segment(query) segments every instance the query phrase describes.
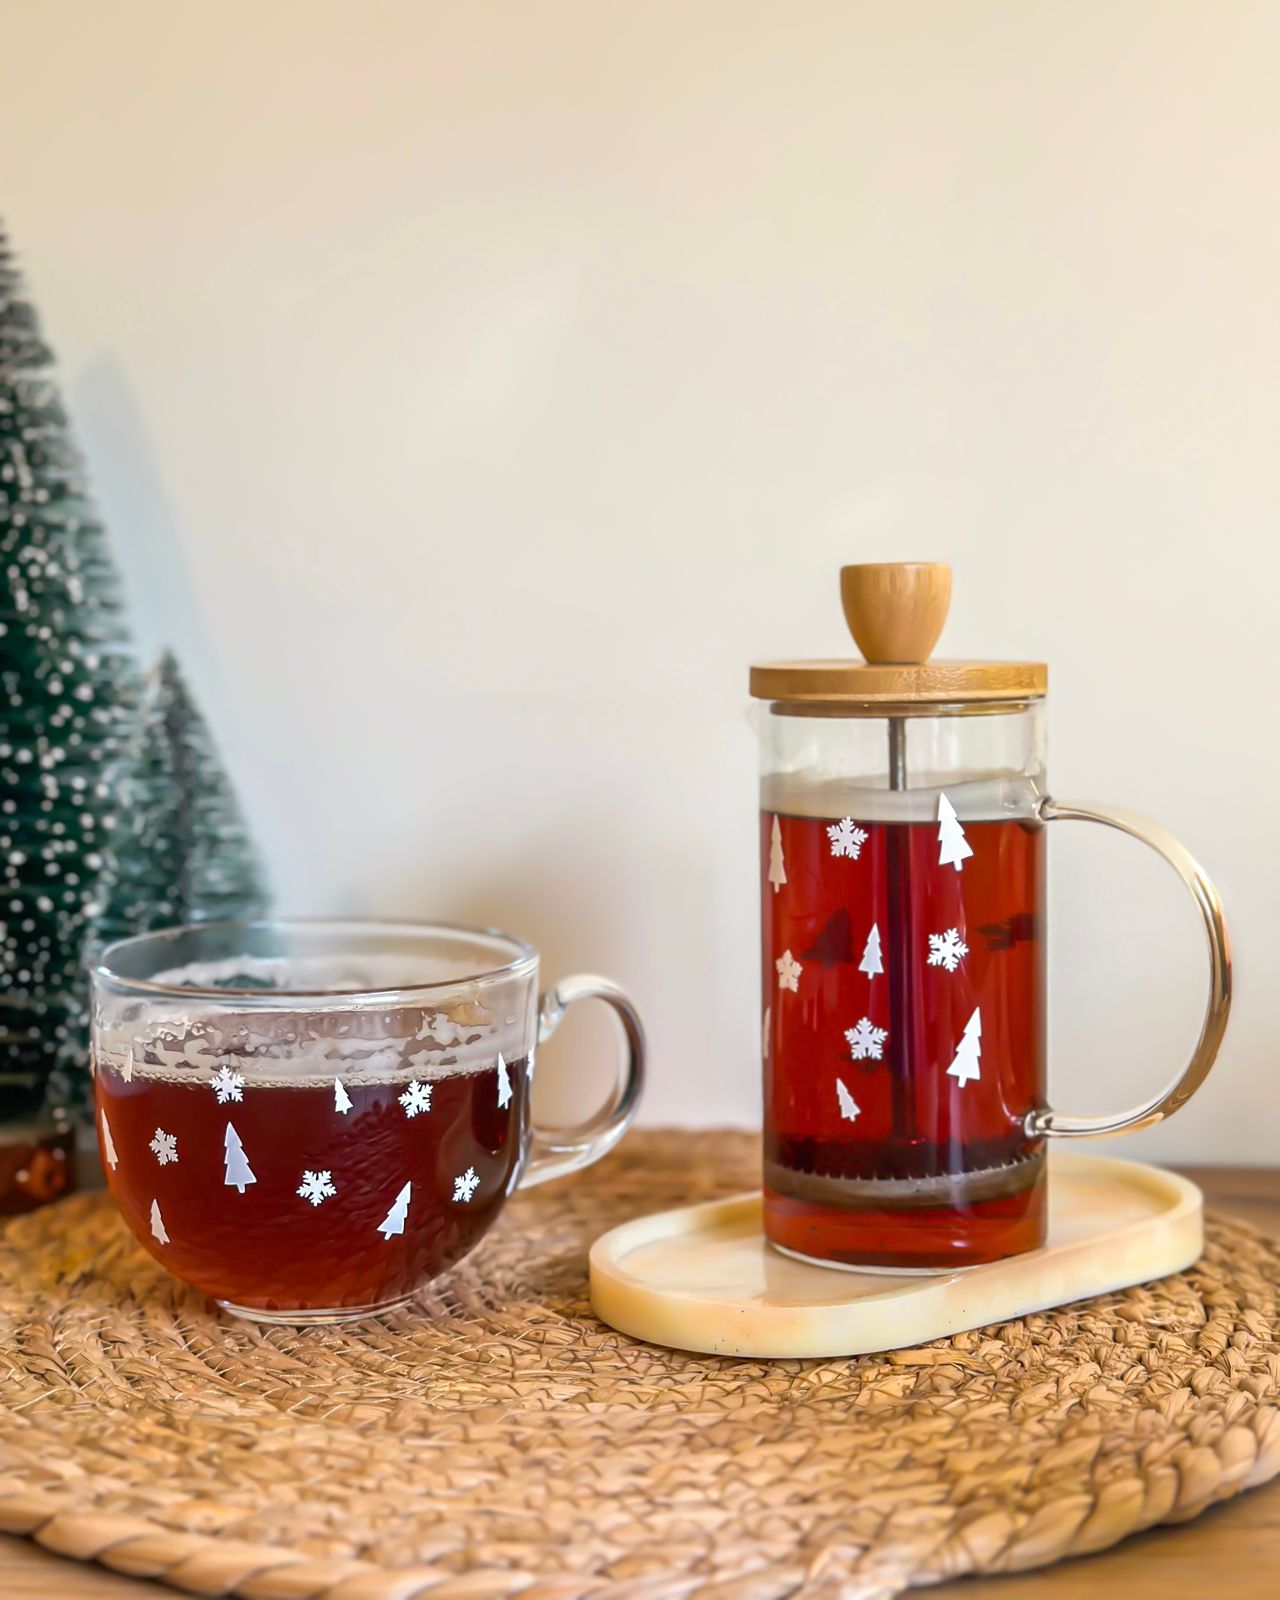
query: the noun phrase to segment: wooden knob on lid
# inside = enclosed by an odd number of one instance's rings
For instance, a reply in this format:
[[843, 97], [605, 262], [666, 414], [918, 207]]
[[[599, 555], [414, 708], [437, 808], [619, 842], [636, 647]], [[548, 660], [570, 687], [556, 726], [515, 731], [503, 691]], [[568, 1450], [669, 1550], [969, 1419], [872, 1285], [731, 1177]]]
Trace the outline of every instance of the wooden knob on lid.
[[951, 568], [945, 563], [909, 562], [857, 564], [841, 568], [841, 601], [848, 626], [865, 660], [871, 664], [921, 664], [927, 661], [941, 633], [947, 617], [951, 592]]
[[845, 617], [864, 660], [849, 655], [834, 659], [771, 661], [751, 666], [750, 694], [781, 707], [820, 706], [823, 714], [860, 716], [881, 714], [879, 707], [902, 708], [1005, 702], [1011, 710], [1046, 693], [1047, 670], [1043, 663], [1027, 662], [929, 660], [947, 618], [951, 591], [951, 570], [945, 563], [856, 564], [841, 569], [841, 595]]

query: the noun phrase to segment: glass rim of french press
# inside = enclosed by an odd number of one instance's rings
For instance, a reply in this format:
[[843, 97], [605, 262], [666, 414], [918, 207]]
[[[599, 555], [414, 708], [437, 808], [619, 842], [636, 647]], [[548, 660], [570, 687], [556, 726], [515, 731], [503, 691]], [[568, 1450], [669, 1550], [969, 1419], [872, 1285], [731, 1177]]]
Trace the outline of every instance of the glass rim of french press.
[[[358, 917], [286, 917], [230, 918], [176, 924], [114, 940], [100, 951], [90, 965], [91, 978], [119, 992], [169, 999], [231, 1001], [253, 1008], [275, 1009], [283, 1002], [341, 1002], [371, 1006], [401, 1002], [407, 997], [525, 977], [538, 969], [538, 950], [511, 932], [481, 925], [396, 918]], [[416, 936], [446, 934], [469, 939], [495, 941], [517, 952], [511, 960], [499, 966], [437, 979], [373, 988], [245, 988], [173, 983], [132, 976], [115, 970], [111, 963], [123, 951], [174, 942], [181, 936], [242, 930], [246, 933], [297, 930], [316, 932], [327, 930]]]
[[1019, 715], [1047, 705], [1047, 695], [1041, 694], [1019, 699], [877, 700], [849, 698], [839, 699], [773, 699], [761, 698], [760, 702], [770, 716], [833, 720], [848, 719], [874, 720], [894, 717], [912, 720]]

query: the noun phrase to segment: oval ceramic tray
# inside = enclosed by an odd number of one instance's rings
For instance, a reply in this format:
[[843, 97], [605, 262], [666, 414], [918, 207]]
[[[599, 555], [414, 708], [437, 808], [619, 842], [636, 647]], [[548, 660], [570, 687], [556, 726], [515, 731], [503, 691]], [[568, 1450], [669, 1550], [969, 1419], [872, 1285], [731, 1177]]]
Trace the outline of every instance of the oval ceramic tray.
[[778, 1254], [763, 1239], [759, 1193], [668, 1211], [627, 1223], [599, 1237], [590, 1251], [591, 1301], [598, 1317], [627, 1335], [679, 1349], [737, 1357], [815, 1357], [862, 1354], [902, 1348], [1169, 1275], [1194, 1263], [1202, 1248], [1202, 1197], [1198, 1187], [1182, 1177], [1140, 1163], [1054, 1151], [1050, 1157], [1048, 1239], [1042, 1248], [1003, 1262], [928, 1276], [901, 1276], [818, 1267]]

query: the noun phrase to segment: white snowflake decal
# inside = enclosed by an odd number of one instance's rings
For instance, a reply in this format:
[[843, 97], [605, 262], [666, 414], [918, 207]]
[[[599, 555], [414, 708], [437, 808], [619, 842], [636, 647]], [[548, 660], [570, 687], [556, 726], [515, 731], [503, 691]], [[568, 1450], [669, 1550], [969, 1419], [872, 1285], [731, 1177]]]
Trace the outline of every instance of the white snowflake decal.
[[465, 1173], [454, 1179], [453, 1201], [468, 1203], [478, 1188], [480, 1180], [473, 1167], [469, 1167]]
[[431, 1107], [432, 1088], [430, 1084], [424, 1085], [413, 1079], [402, 1095], [397, 1098], [410, 1119], [420, 1112], [428, 1112]]
[[855, 1026], [845, 1032], [845, 1037], [849, 1044], [853, 1059], [883, 1059], [883, 1046], [888, 1036], [887, 1030], [873, 1025], [869, 1018], [863, 1017]]
[[798, 983], [803, 964], [796, 960], [788, 948], [775, 963], [780, 989], [798, 992]]
[[327, 1198], [334, 1196], [337, 1192], [332, 1180], [331, 1171], [325, 1170], [316, 1172], [307, 1170], [303, 1174], [302, 1181], [296, 1192], [298, 1196], [307, 1200], [314, 1206], [318, 1206]]
[[244, 1078], [242, 1074], [224, 1064], [213, 1075], [210, 1081], [219, 1104], [224, 1104], [231, 1101], [239, 1102], [243, 1099]]
[[860, 851], [868, 836], [867, 832], [856, 825], [852, 819], [846, 817], [837, 824], [828, 826], [827, 831], [831, 844], [831, 856], [858, 859]]
[[958, 928], [953, 927], [940, 934], [932, 934], [928, 936], [930, 951], [927, 961], [930, 966], [941, 966], [949, 972], [955, 972], [961, 960], [969, 953], [967, 944], [961, 939]]
[[178, 1160], [176, 1136], [157, 1128], [149, 1146], [161, 1166], [172, 1163], [176, 1164]]

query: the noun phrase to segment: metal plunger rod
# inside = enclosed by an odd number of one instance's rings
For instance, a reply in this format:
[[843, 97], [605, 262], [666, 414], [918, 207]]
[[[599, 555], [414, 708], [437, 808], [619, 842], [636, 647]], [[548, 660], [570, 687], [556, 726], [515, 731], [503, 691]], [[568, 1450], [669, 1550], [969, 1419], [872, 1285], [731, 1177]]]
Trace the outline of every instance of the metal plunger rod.
[[[950, 567], [940, 563], [877, 563], [847, 566], [841, 570], [841, 599], [847, 623], [868, 664], [903, 670], [909, 682], [911, 669], [927, 662], [944, 624], [950, 599]], [[916, 1058], [912, 966], [913, 940], [910, 873], [910, 825], [904, 805], [902, 816], [887, 825], [887, 848], [889, 1044], [893, 1066], [892, 1105], [896, 1141], [905, 1145], [917, 1139], [912, 1069]], [[905, 716], [887, 714], [889, 789], [900, 793], [908, 789]]]
[[[892, 1097], [894, 1132], [899, 1140], [908, 1141], [916, 1131], [910, 1066], [913, 1056], [910, 902], [910, 858], [908, 829], [900, 823], [889, 824], [887, 856], [888, 930], [888, 976], [891, 1048], [894, 1066]], [[898, 716], [888, 717], [888, 772], [890, 790], [905, 791], [907, 787], [906, 744], [906, 720]]]
[[904, 718], [892, 715], [888, 719], [889, 785], [892, 790], [900, 791], [907, 789], [906, 748], [906, 724]]

